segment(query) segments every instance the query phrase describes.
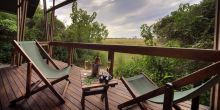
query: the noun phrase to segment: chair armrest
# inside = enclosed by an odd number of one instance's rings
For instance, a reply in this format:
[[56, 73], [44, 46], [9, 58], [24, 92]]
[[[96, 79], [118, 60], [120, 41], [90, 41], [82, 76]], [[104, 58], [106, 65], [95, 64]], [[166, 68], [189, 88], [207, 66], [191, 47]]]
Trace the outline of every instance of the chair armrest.
[[127, 106], [137, 103], [141, 102], [156, 96], [163, 94], [165, 91], [165, 86], [161, 87], [157, 89], [147, 93], [143, 95], [142, 95], [130, 100], [119, 105], [118, 106], [119, 109], [121, 109]]

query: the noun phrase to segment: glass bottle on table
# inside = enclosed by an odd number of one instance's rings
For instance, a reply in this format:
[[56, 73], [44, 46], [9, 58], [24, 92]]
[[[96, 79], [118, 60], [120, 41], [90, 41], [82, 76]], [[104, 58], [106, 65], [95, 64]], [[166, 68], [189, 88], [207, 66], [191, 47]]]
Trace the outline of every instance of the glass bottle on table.
[[109, 72], [110, 67], [111, 63], [110, 59], [109, 61], [108, 59], [107, 66], [107, 72]]
[[90, 61], [86, 60], [84, 62], [84, 75], [87, 76], [89, 69], [89, 62]]
[[100, 70], [101, 62], [100, 58], [98, 56], [94, 59], [96, 60], [92, 63], [92, 76], [94, 77], [98, 75]]

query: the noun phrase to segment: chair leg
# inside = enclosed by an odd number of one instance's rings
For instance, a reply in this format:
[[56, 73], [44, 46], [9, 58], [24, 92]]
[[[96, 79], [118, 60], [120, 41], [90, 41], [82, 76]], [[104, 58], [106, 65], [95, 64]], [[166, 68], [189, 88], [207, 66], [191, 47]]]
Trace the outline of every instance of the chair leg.
[[177, 104], [173, 104], [173, 106], [175, 109], [176, 110], [181, 110], [181, 106], [180, 108]]
[[143, 104], [139, 102], [140, 103], [137, 103], [141, 110], [147, 110], [147, 109]]
[[85, 96], [83, 91], [81, 101], [82, 110], [86, 109], [85, 108]]
[[199, 96], [196, 97], [192, 99], [191, 110], [198, 110], [199, 108]]
[[[20, 97], [11, 101], [10, 100], [10, 105], [9, 106], [11, 107], [17, 104], [15, 103], [18, 102], [26, 98], [29, 98], [25, 95], [24, 95]], [[32, 95], [38, 92], [47, 88], [48, 86], [49, 85], [45, 85], [43, 86], [38, 88], [31, 91], [30, 92], [29, 94]], [[53, 85], [59, 82], [60, 81], [54, 80], [56, 81], [52, 81], [51, 84]], [[61, 96], [61, 98], [62, 98], [62, 97]]]
[[48, 85], [50, 90], [54, 93], [54, 95], [62, 102], [60, 103], [65, 103], [65, 101], [61, 95], [54, 89], [52, 85]]
[[65, 94], [70, 83], [70, 81], [68, 79], [63, 92], [62, 95], [63, 99], [65, 96]]

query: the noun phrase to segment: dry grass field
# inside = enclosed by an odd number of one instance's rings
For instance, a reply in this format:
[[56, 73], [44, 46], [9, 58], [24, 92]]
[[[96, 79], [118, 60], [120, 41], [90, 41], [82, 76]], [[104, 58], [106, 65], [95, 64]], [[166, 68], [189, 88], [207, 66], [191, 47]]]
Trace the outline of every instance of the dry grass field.
[[144, 40], [145, 39], [133, 39], [119, 38], [109, 38], [102, 41], [103, 44], [112, 44], [127, 45], [138, 45], [141, 46], [139, 45], [144, 46], [145, 45]]
[[[110, 44], [125, 45], [132, 45], [141, 46], [145, 46], [144, 39], [134, 39], [118, 38], [109, 38], [111, 39], [106, 39], [101, 42], [104, 44]], [[117, 66], [128, 62], [132, 61], [132, 58], [136, 57], [140, 57], [141, 55], [134, 54], [120, 53], [115, 53], [114, 67], [117, 68]], [[107, 52], [101, 51], [99, 52], [102, 54], [104, 54], [104, 56], [107, 56]]]

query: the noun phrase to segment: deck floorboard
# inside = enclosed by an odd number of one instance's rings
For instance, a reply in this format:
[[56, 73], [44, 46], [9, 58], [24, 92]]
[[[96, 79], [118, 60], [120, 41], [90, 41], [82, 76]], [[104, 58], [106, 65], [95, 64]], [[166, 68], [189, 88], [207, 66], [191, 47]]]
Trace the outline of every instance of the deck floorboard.
[[[66, 93], [65, 98], [65, 104], [60, 104], [59, 100], [58, 100], [48, 88], [41, 91], [33, 95], [29, 98], [18, 103], [18, 105], [14, 108], [10, 108], [9, 105], [10, 101], [21, 96], [25, 94], [26, 74], [26, 64], [21, 65], [23, 66], [17, 67], [12, 67], [0, 68], [0, 88], [1, 86], [0, 93], [0, 110], [49, 110], [47, 109], [54, 110], [79, 110], [81, 109], [81, 105], [80, 101], [81, 101], [82, 92], [81, 87], [80, 72], [82, 68], [75, 66], [72, 67], [71, 73], [69, 78], [71, 82]], [[117, 105], [122, 103], [131, 99], [131, 96], [124, 86], [120, 80], [116, 86], [109, 89], [108, 93], [109, 103], [109, 107], [111, 110], [115, 110], [117, 109]], [[104, 110], [104, 102], [101, 101], [100, 96], [102, 95], [96, 95], [92, 96], [89, 96], [85, 98], [85, 109], [88, 110]], [[162, 105], [157, 104], [149, 102], [144, 103], [148, 109], [149, 110], [157, 110], [162, 109]], [[62, 81], [54, 85], [54, 88], [60, 93], [62, 93], [65, 86], [66, 81]], [[184, 110], [188, 110], [190, 107], [190, 103], [191, 102], [187, 101], [179, 104], [182, 108]], [[65, 63], [56, 60], [56, 64], [58, 64], [60, 68], [67, 66]], [[39, 77], [33, 72], [32, 82], [39, 80]], [[134, 105], [129, 108], [131, 110], [140, 110], [138, 106]], [[205, 106], [200, 106], [200, 110], [205, 110], [208, 108]], [[45, 85], [42, 83], [39, 86]]]

